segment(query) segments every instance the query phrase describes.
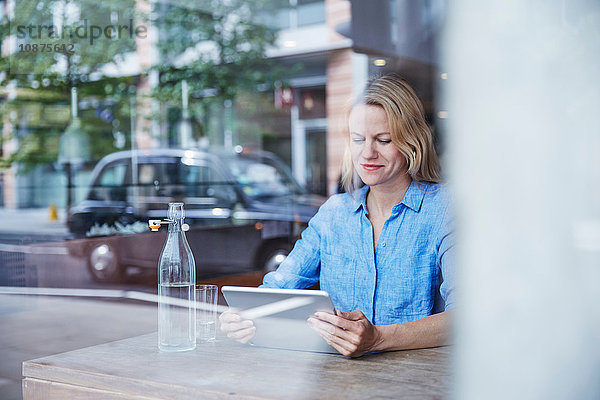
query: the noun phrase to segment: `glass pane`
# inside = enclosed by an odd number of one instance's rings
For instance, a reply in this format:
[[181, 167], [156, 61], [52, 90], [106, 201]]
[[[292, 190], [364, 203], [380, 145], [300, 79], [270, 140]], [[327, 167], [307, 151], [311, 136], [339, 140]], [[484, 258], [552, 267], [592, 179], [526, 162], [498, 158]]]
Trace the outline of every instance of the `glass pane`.
[[205, 166], [189, 165], [181, 164], [181, 170], [180, 181], [185, 187], [185, 192], [186, 196], [197, 197], [206, 197], [208, 193], [206, 193], [208, 184], [215, 179], [211, 173], [211, 169]]
[[107, 167], [102, 174], [99, 181], [100, 186], [119, 186], [124, 184], [124, 180], [126, 169], [126, 164], [116, 164]]
[[176, 159], [171, 160], [165, 159], [163, 162], [143, 163], [138, 164], [138, 181], [140, 185], [163, 185], [176, 183], [177, 177], [177, 165]]
[[305, 26], [315, 24], [320, 24], [325, 22], [325, 4], [322, 0], [317, 2], [312, 2], [305, 4], [298, 3], [297, 11], [298, 15], [298, 26]]
[[301, 194], [303, 191], [292, 178], [288, 172], [274, 164], [267, 161], [251, 159], [252, 158], [236, 158], [227, 160], [231, 171], [237, 182], [241, 185], [243, 193], [253, 198], [262, 198], [288, 196], [295, 194]]
[[125, 201], [127, 194], [127, 186], [125, 180], [127, 168], [127, 164], [123, 163], [115, 163], [107, 166], [102, 170], [93, 187], [89, 193], [88, 198], [92, 200], [115, 201]]
[[299, 109], [300, 119], [305, 119], [326, 118], [326, 95], [324, 86], [317, 88], [309, 88], [301, 89], [299, 94], [300, 102]]
[[276, 10], [266, 10], [259, 13], [257, 19], [258, 22], [272, 28], [281, 29], [286, 29], [290, 28], [290, 8], [288, 7], [290, 6]]

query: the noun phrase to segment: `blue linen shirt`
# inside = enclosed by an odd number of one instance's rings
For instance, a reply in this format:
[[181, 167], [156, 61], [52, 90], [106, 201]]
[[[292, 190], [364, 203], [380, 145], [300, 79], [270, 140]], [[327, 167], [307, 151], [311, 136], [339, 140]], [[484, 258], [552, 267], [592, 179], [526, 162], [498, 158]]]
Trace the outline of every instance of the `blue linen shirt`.
[[401, 202], [393, 207], [391, 215], [384, 224], [375, 250], [373, 244], [373, 228], [367, 216], [366, 197], [369, 187], [365, 186], [358, 191], [355, 199], [347, 194], [332, 195], [321, 207], [302, 234], [289, 255], [277, 270], [266, 275], [260, 287], [281, 288], [308, 288], [319, 282], [321, 290], [329, 292], [335, 308], [344, 311], [360, 310], [374, 324], [389, 324], [413, 321], [454, 307], [454, 242], [452, 210], [447, 186], [439, 184], [420, 183], [413, 181]]

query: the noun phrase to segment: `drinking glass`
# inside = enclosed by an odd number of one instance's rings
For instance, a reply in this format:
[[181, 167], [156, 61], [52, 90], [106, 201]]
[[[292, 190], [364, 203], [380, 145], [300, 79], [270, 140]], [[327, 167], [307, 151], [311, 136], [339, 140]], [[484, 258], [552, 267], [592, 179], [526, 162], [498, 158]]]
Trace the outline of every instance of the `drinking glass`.
[[196, 343], [204, 343], [214, 341], [216, 337], [217, 315], [217, 310], [218, 288], [216, 285], [198, 284], [195, 289], [196, 307]]

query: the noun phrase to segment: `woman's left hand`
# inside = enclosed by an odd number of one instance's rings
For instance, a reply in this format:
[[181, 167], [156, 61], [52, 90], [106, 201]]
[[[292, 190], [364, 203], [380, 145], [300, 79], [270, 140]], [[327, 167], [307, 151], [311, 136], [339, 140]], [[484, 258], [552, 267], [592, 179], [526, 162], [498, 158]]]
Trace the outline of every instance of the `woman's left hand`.
[[352, 312], [342, 312], [336, 309], [336, 315], [320, 312], [315, 313], [314, 317], [310, 317], [308, 320], [309, 325], [333, 347], [343, 355], [350, 357], [358, 357], [366, 353], [377, 350], [377, 346], [381, 344], [383, 338], [381, 333], [376, 326], [372, 324], [364, 315], [361, 311], [357, 310]]

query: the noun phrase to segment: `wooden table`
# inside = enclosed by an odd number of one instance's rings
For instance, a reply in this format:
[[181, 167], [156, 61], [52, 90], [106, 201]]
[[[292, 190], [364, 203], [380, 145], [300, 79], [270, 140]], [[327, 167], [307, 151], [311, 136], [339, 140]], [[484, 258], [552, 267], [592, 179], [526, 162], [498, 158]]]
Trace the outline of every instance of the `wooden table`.
[[180, 353], [166, 353], [158, 351], [156, 334], [150, 334], [24, 362], [23, 367], [23, 399], [101, 399], [105, 400], [132, 399], [363, 399], [379, 398], [392, 399], [437, 399], [445, 397], [448, 388], [449, 374], [448, 362], [450, 347], [374, 354], [355, 359], [350, 359], [337, 355], [259, 348], [242, 345], [225, 339], [219, 339], [214, 343], [198, 345], [197, 350]]

